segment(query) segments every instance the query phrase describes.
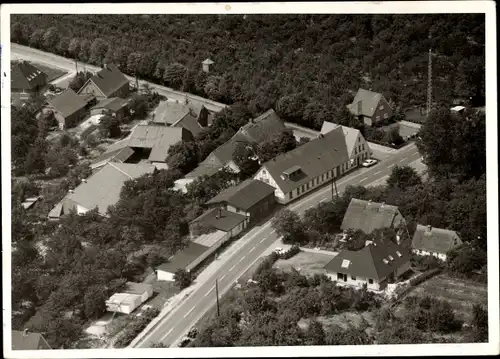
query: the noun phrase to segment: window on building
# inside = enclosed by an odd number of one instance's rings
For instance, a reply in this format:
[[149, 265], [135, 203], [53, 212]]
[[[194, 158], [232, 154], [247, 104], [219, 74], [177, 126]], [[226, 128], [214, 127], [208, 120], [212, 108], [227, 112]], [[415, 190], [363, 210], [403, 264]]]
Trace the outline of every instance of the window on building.
[[364, 152], [365, 148], [365, 144], [362, 144], [362, 149]]
[[301, 188], [302, 188], [302, 192], [306, 191], [305, 190], [305, 185], [302, 185]]
[[265, 178], [263, 179], [264, 181], [265, 182], [269, 184], [269, 179]]
[[351, 278], [352, 280], [356, 280], [356, 276], [352, 275]]
[[368, 282], [369, 284], [373, 284], [373, 279], [369, 279]]
[[262, 172], [265, 176], [267, 173], [265, 169], [263, 169]]
[[376, 116], [376, 121], [379, 121], [380, 120], [380, 116]]
[[387, 119], [388, 117], [388, 113], [384, 113], [384, 119]]
[[289, 194], [290, 199], [293, 199], [293, 190], [291, 190]]

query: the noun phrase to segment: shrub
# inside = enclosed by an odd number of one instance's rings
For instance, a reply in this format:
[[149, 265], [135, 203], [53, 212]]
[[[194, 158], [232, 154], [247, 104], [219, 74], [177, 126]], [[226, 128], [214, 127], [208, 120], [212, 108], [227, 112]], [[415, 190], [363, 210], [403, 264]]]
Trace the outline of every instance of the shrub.
[[186, 269], [179, 269], [175, 272], [174, 277], [175, 284], [181, 289], [181, 290], [188, 287], [192, 282], [191, 272], [184, 270]]
[[440, 268], [434, 268], [436, 269], [432, 269], [425, 273], [417, 277], [410, 279], [409, 283], [411, 286], [415, 286], [436, 275], [442, 271], [442, 269]]
[[124, 330], [116, 341], [114, 346], [119, 348], [123, 348], [129, 345], [145, 328], [149, 323], [152, 320], [159, 315], [160, 311], [155, 308], [151, 308], [144, 311], [140, 317], [136, 317], [132, 323], [124, 329]]
[[280, 260], [281, 259], [285, 259], [285, 260], [293, 257], [294, 255], [298, 254], [301, 250], [299, 246], [295, 245], [293, 245], [289, 250], [279, 255]]

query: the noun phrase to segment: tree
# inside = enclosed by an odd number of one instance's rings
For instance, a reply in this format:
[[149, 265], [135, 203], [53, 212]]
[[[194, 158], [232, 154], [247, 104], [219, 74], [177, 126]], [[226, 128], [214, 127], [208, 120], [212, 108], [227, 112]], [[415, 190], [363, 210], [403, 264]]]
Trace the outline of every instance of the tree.
[[325, 345], [326, 343], [326, 335], [324, 330], [322, 324], [317, 321], [318, 320], [313, 320], [309, 325], [309, 326], [304, 336], [305, 336], [304, 345]]
[[77, 37], [73, 37], [70, 41], [68, 47], [68, 52], [73, 58], [77, 59], [80, 53], [81, 39]]
[[173, 145], [168, 150], [167, 164], [171, 169], [179, 171], [184, 174], [188, 173], [195, 168], [198, 164], [198, 147], [196, 141], [184, 141]]
[[99, 125], [100, 130], [102, 134], [106, 137], [113, 138], [117, 138], [121, 136], [121, 133], [120, 122], [116, 117], [112, 117], [112, 116], [107, 115], [102, 117], [101, 117]]
[[68, 87], [72, 89], [73, 91], [78, 92], [83, 86], [93, 75], [91, 72], [78, 72], [69, 83]]
[[181, 290], [188, 287], [192, 282], [191, 274], [190, 272], [185, 270], [186, 269], [179, 269], [175, 272], [174, 277], [175, 284], [181, 289]]
[[135, 119], [143, 119], [147, 114], [149, 109], [148, 106], [148, 99], [147, 95], [133, 94], [130, 99], [128, 107], [131, 114], [131, 117]]
[[143, 54], [139, 52], [133, 52], [128, 55], [127, 60], [127, 69], [128, 73], [133, 75], [136, 76], [140, 68], [140, 64], [142, 60]]
[[296, 94], [281, 97], [276, 104], [276, 111], [279, 115], [281, 117], [288, 121], [296, 122], [302, 118], [304, 114], [304, 110], [306, 105], [306, 101], [301, 94], [296, 93]]
[[306, 227], [310, 230], [316, 231], [320, 233], [336, 233], [340, 230], [340, 226], [342, 222], [345, 210], [341, 201], [336, 200], [332, 201], [320, 203], [315, 207], [306, 210], [303, 221]]
[[171, 87], [175, 89], [179, 89], [183, 82], [184, 76], [186, 72], [186, 68], [182, 64], [178, 63], [173, 64], [169, 65], [165, 68], [164, 75], [163, 79], [166, 85]]
[[92, 43], [89, 50], [89, 54], [90, 56], [89, 60], [90, 62], [99, 66], [102, 66], [103, 61], [106, 56], [107, 50], [108, 52], [109, 45], [106, 41], [101, 38], [96, 38]]
[[106, 291], [104, 287], [100, 285], [95, 285], [88, 288], [84, 296], [84, 312], [86, 317], [92, 319], [97, 318], [106, 312], [106, 305], [105, 301], [107, 300]]
[[80, 43], [80, 50], [78, 56], [78, 57], [81, 61], [85, 62], [89, 60], [89, 53], [91, 44], [89, 40], [85, 39], [83, 39]]
[[488, 342], [488, 311], [486, 307], [486, 309], [482, 306], [478, 304], [474, 304], [472, 308], [472, 312], [473, 316], [472, 324], [474, 333], [473, 338], [474, 342]]
[[34, 47], [36, 48], [40, 48], [40, 47], [43, 43], [44, 32], [43, 29], [36, 29], [31, 35], [29, 39], [29, 45]]
[[387, 181], [388, 186], [394, 187], [398, 187], [399, 189], [404, 190], [410, 187], [418, 185], [422, 183], [422, 181], [420, 177], [414, 168], [409, 166], [401, 166], [396, 165], [392, 170], [390, 175]]
[[44, 33], [43, 38], [43, 43], [44, 49], [54, 51], [56, 47], [59, 42], [60, 38], [58, 29], [55, 27], [51, 27]]
[[272, 220], [272, 226], [274, 230], [275, 228], [277, 234], [283, 237], [283, 242], [295, 243], [299, 244], [304, 242], [307, 238], [304, 225], [301, 219], [298, 214], [287, 209], [283, 209]]
[[326, 335], [326, 345], [362, 345], [371, 344], [371, 341], [365, 331], [351, 326], [345, 330], [337, 326], [330, 329]]
[[239, 142], [236, 146], [233, 153], [232, 158], [239, 169], [240, 179], [244, 180], [250, 177], [256, 173], [260, 167], [259, 162], [256, 155], [257, 151], [256, 147], [252, 144], [247, 143], [243, 142]]
[[24, 24], [23, 24], [19, 22], [16, 22], [12, 24], [11, 29], [11, 41], [17, 43], [21, 43], [25, 41], [24, 34], [25, 29]]

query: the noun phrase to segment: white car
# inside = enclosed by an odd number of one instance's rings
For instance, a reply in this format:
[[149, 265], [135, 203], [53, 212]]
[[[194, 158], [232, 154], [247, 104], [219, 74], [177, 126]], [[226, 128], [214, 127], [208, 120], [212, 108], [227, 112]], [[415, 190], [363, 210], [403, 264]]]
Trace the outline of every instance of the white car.
[[369, 167], [375, 165], [378, 161], [374, 159], [369, 159], [365, 160], [362, 164], [363, 167]]

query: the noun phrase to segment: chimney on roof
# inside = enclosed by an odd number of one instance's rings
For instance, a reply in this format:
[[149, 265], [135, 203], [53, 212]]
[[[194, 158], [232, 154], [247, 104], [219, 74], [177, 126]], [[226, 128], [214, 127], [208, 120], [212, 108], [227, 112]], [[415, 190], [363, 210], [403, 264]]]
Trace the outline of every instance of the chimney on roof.
[[23, 335], [25, 338], [28, 334], [29, 331], [26, 327], [23, 331]]
[[430, 231], [432, 230], [432, 226], [431, 225], [427, 225], [427, 231], [431, 232]]

